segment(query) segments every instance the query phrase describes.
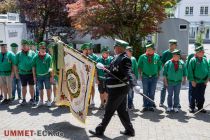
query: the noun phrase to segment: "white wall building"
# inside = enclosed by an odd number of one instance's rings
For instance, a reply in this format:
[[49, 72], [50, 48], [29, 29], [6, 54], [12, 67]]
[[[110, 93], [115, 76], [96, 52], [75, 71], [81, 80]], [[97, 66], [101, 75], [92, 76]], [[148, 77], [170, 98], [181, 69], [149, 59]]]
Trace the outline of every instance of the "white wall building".
[[[21, 43], [21, 40], [25, 38], [26, 38], [27, 33], [26, 28], [26, 24], [24, 23], [20, 23], [19, 20], [19, 14], [13, 13], [10, 13], [6, 14], [0, 14], [0, 41], [2, 41], [7, 44], [9, 50], [11, 50], [10, 44], [11, 45], [13, 43], [17, 43], [20, 47]], [[18, 47], [19, 49], [21, 48], [19, 47]]]
[[176, 11], [175, 13], [175, 17], [184, 19], [190, 22], [190, 24], [189, 37], [191, 41], [194, 41], [197, 35], [201, 32], [203, 33], [203, 38], [205, 42], [210, 42], [210, 0], [181, 0], [177, 5]]

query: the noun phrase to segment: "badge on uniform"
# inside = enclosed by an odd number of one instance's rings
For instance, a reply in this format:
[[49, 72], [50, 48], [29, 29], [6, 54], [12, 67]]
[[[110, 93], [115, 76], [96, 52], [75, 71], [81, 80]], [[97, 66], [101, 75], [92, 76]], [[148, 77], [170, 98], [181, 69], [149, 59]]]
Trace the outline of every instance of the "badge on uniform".
[[113, 70], [114, 71], [119, 71], [119, 66], [117, 66], [115, 67], [114, 65]]

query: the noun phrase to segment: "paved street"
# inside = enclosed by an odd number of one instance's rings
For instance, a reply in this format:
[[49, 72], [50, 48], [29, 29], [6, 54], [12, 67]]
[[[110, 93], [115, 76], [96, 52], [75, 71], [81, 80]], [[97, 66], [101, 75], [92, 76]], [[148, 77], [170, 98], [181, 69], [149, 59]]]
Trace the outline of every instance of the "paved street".
[[[95, 128], [98, 123], [100, 123], [102, 116], [103, 118], [104, 111], [98, 110], [97, 108], [100, 104], [99, 94], [97, 90], [95, 101], [96, 103], [96, 108], [92, 110], [89, 110], [86, 126], [80, 123], [69, 113], [69, 108], [63, 107], [56, 107], [54, 106], [50, 108], [44, 106], [39, 108], [33, 107], [29, 105], [23, 107], [18, 104], [18, 100], [14, 101], [11, 106], [0, 105], [0, 140], [44, 140], [65, 140], [69, 139], [74, 140], [86, 140], [90, 139], [92, 140], [103, 139], [128, 140], [126, 139], [137, 140], [183, 140], [210, 140], [210, 106], [207, 107], [208, 113], [204, 114], [200, 114], [193, 116], [188, 110], [188, 85], [183, 86], [180, 94], [181, 110], [179, 113], [173, 113], [167, 114], [165, 111], [166, 108], [162, 108], [158, 107], [154, 112], [139, 112], [142, 108], [142, 97], [135, 94], [134, 100], [135, 110], [129, 113], [133, 124], [136, 131], [136, 137], [127, 137], [120, 134], [120, 130], [124, 130], [116, 113], [107, 128], [105, 132], [105, 137], [101, 138], [92, 137], [88, 132], [89, 129]], [[7, 130], [33, 130], [35, 131], [42, 130], [58, 132], [61, 132], [65, 135], [59, 136], [39, 136], [17, 137], [12, 136], [8, 137], [4, 136], [4, 132]], [[161, 79], [158, 83], [155, 100], [157, 105], [159, 104], [160, 94], [160, 90], [162, 86]], [[205, 105], [210, 104], [210, 82], [206, 90], [206, 100]], [[210, 45], [205, 45], [206, 50], [208, 59], [210, 57]], [[192, 52], [193, 48], [190, 44], [190, 52]]]

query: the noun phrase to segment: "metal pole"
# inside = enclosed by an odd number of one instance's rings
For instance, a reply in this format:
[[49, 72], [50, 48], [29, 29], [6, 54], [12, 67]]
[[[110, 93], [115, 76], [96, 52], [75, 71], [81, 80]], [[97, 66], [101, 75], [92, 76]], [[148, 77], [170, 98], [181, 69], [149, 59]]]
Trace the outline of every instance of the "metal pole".
[[201, 109], [194, 113], [195, 116], [197, 114], [210, 105], [209, 103], [208, 105], [207, 105]]

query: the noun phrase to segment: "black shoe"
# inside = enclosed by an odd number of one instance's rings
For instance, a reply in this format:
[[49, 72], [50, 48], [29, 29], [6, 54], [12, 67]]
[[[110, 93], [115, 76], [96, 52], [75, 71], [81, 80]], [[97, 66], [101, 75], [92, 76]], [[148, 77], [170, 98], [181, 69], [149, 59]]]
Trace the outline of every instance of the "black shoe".
[[195, 113], [195, 109], [191, 109], [190, 107], [189, 112], [191, 113]]
[[164, 105], [165, 104], [161, 103], [160, 102], [159, 107], [164, 107]]
[[5, 99], [0, 103], [4, 104], [8, 104], [9, 102], [9, 100], [7, 99]]
[[4, 99], [3, 98], [3, 95], [0, 95], [0, 100]]
[[21, 100], [21, 96], [18, 96], [18, 99]]
[[120, 131], [120, 135], [121, 134], [134, 137], [135, 135], [135, 131], [131, 132], [131, 131], [124, 130], [126, 131]]
[[148, 111], [150, 110], [146, 107], [145, 106], [142, 110], [142, 112]]
[[151, 107], [147, 110], [154, 112], [154, 107]]
[[105, 134], [103, 132], [97, 131], [89, 130], [89, 133], [95, 136], [103, 136]]
[[180, 110], [181, 109], [181, 105], [180, 104], [177, 106]]
[[25, 99], [23, 99], [21, 103], [21, 105], [26, 105], [27, 103]]
[[12, 96], [11, 101], [14, 101], [15, 99], [15, 97], [13, 97]]
[[208, 112], [204, 109], [203, 109], [199, 112], [203, 113], [207, 113]]

